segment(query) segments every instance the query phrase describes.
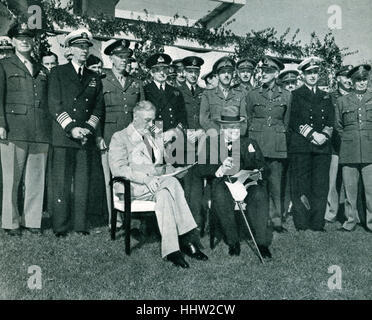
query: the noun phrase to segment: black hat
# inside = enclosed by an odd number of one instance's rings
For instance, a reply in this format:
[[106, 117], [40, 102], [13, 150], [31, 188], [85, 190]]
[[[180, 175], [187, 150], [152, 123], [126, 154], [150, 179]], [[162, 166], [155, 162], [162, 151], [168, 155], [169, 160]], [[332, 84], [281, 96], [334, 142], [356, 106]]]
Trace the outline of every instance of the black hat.
[[279, 80], [283, 83], [292, 81], [296, 81], [299, 74], [300, 73], [296, 70], [288, 70], [281, 72], [278, 77]]
[[279, 71], [284, 69], [284, 65], [278, 58], [266, 55], [266, 56], [263, 57], [260, 62], [260, 67], [263, 68], [273, 68], [278, 70]]
[[123, 40], [117, 40], [112, 43], [105, 48], [104, 53], [106, 55], [110, 55], [122, 53], [128, 55], [128, 57], [132, 56], [133, 52], [130, 48], [129, 50], [130, 41], [126, 39], [121, 39]]
[[343, 66], [337, 71], [335, 75], [337, 76], [335, 77], [340, 76], [347, 76], [347, 73], [354, 68], [353, 67], [352, 65], [346, 65], [344, 66]]
[[234, 69], [235, 67], [235, 61], [231, 58], [228, 56], [224, 56], [216, 61], [213, 66], [213, 72], [216, 73], [222, 68], [229, 68]]
[[221, 124], [230, 124], [239, 123], [245, 121], [245, 117], [240, 116], [240, 111], [238, 106], [231, 105], [227, 105], [229, 106], [224, 107], [221, 113], [220, 119], [216, 119], [217, 122]]
[[236, 64], [236, 68], [239, 69], [248, 69], [253, 70], [255, 67], [256, 63], [253, 59], [247, 58], [242, 58], [244, 59], [240, 59]]
[[27, 36], [32, 38], [35, 37], [36, 33], [35, 33], [34, 29], [29, 29], [27, 23], [16, 23], [11, 26], [7, 34], [9, 38], [13, 38], [19, 36]]
[[157, 66], [169, 66], [172, 60], [170, 56], [164, 53], [158, 53], [149, 57], [146, 61], [146, 66], [147, 68], [151, 68]]
[[188, 56], [183, 59], [182, 62], [187, 70], [187, 68], [196, 69], [200, 69], [200, 67], [204, 64], [204, 60], [202, 58], [195, 56]]
[[353, 68], [347, 73], [347, 77], [354, 79], [358, 77], [363, 77], [368, 76], [369, 72], [371, 69], [371, 65], [367, 64], [361, 64], [363, 65], [359, 65]]

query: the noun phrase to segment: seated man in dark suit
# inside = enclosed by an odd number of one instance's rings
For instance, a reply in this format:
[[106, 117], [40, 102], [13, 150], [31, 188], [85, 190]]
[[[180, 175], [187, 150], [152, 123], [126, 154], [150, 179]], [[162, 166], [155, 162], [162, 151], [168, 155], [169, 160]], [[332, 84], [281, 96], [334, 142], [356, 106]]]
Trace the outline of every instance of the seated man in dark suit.
[[213, 212], [216, 216], [229, 248], [229, 255], [240, 255], [239, 228], [234, 210], [235, 204], [232, 196], [225, 182], [233, 175], [242, 170], [255, 170], [255, 173], [251, 175], [250, 179], [257, 181], [257, 185], [250, 186], [248, 190], [248, 194], [244, 200], [246, 204], [248, 219], [260, 252], [264, 258], [271, 258], [271, 254], [268, 248], [272, 240], [272, 231], [268, 226], [269, 215], [268, 198], [266, 186], [266, 181], [269, 171], [266, 165], [261, 151], [256, 141], [248, 138], [240, 136], [240, 125], [246, 120], [239, 116], [239, 112], [238, 107], [231, 106], [226, 108], [222, 113], [219, 121], [221, 129], [218, 136], [211, 135], [206, 139], [205, 148], [200, 149], [206, 153], [206, 160], [205, 164], [201, 164], [202, 155], [199, 152], [199, 164], [195, 173], [203, 177], [208, 177], [212, 178], [212, 208]]

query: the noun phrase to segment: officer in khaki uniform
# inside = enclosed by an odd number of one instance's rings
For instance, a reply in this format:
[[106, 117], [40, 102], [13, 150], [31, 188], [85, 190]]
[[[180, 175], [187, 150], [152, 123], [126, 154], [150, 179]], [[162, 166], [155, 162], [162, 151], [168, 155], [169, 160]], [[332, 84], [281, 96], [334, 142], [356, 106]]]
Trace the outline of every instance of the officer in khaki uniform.
[[85, 29], [77, 29], [66, 36], [65, 45], [69, 47], [73, 59], [67, 64], [56, 66], [51, 70], [48, 91], [48, 101], [50, 112], [54, 119], [52, 130], [53, 148], [52, 166], [53, 178], [53, 230], [57, 237], [65, 237], [72, 224], [73, 230], [80, 234], [85, 235], [89, 234], [86, 216], [87, 211], [89, 184], [89, 170], [92, 158], [92, 149], [96, 148], [95, 141], [95, 135], [98, 125], [104, 114], [104, 100], [100, 75], [88, 69], [84, 65], [89, 53], [89, 47], [93, 45], [91, 33]]
[[338, 99], [338, 106], [336, 116], [336, 128], [340, 134], [341, 138], [340, 157], [340, 163], [342, 166], [342, 176], [346, 194], [345, 205], [345, 214], [347, 219], [340, 230], [343, 231], [353, 231], [359, 222], [357, 206], [358, 186], [360, 175], [362, 175], [366, 201], [366, 226], [368, 231], [372, 231], [372, 92], [368, 89], [369, 75], [371, 69], [370, 65], [365, 64], [357, 66], [349, 71], [347, 76], [351, 78], [355, 89], [350, 93]]
[[133, 109], [138, 101], [143, 100], [144, 96], [142, 82], [134, 78], [127, 73], [126, 67], [133, 53], [129, 48], [130, 42], [127, 40], [117, 40], [105, 48], [104, 53], [109, 56], [112, 63], [112, 69], [105, 70], [106, 77], [102, 79], [103, 91], [105, 106], [105, 111], [104, 122], [102, 126], [102, 132], [103, 136], [97, 138], [97, 143], [99, 148], [102, 152], [102, 166], [104, 174], [106, 190], [106, 196], [109, 215], [109, 224], [111, 219], [111, 199], [110, 176], [110, 172], [108, 160], [108, 148], [111, 138], [114, 133], [127, 127], [131, 122], [133, 118]]
[[249, 137], [257, 141], [263, 153], [266, 162], [270, 169], [270, 174], [268, 178], [268, 191], [270, 202], [270, 217], [275, 231], [280, 232], [287, 231], [282, 226], [282, 191], [283, 169], [284, 162], [287, 157], [287, 152], [286, 135], [289, 121], [290, 93], [276, 84], [276, 80], [279, 74], [280, 70], [284, 69], [284, 65], [276, 58], [267, 56], [261, 60], [262, 75], [262, 86], [247, 93], [246, 99], [247, 103], [247, 111], [248, 133]]
[[246, 94], [253, 89], [251, 82], [250, 83], [255, 67], [256, 64], [254, 60], [249, 58], [245, 58], [240, 60], [236, 63], [236, 68], [237, 74], [239, 78], [239, 83], [233, 87], [235, 88], [235, 89], [243, 91], [245, 95]]
[[[12, 40], [15, 50], [15, 55], [1, 60], [0, 65], [0, 130], [3, 183], [2, 226], [9, 235], [20, 235], [20, 224], [32, 233], [40, 233], [46, 166], [50, 137], [51, 119], [48, 112], [47, 99], [47, 69], [30, 58], [33, 44], [34, 31], [28, 29], [27, 24], [16, 25], [10, 28], [8, 35]], [[25, 190], [24, 199], [23, 214], [21, 220], [18, 210], [18, 189], [22, 179], [23, 173]]]
[[[328, 197], [326, 210], [325, 215], [325, 220], [328, 222], [334, 222], [336, 219], [339, 207], [340, 198], [339, 195], [341, 190], [342, 180], [342, 176], [341, 169], [339, 166], [339, 156], [341, 140], [338, 131], [334, 130], [331, 141], [332, 143], [332, 155], [330, 167], [330, 175], [329, 173], [330, 180]], [[350, 65], [341, 67], [336, 73], [337, 84], [338, 86], [337, 90], [331, 93], [332, 102], [335, 108], [335, 112], [337, 113], [337, 100], [341, 97], [345, 95], [350, 93], [352, 89], [351, 87], [352, 85], [351, 80], [347, 76], [348, 72], [354, 67]]]
[[[216, 61], [213, 66], [213, 71], [218, 77], [218, 84], [216, 88], [205, 90], [202, 95], [200, 109], [200, 123], [202, 127], [206, 132], [218, 134], [220, 129], [219, 122], [222, 111], [228, 107], [235, 106], [240, 110], [240, 115], [246, 119], [246, 107], [245, 96], [242, 91], [231, 87], [231, 83], [235, 66], [234, 60], [227, 56], [224, 56]], [[247, 127], [246, 121], [241, 124], [241, 134], [245, 135]]]

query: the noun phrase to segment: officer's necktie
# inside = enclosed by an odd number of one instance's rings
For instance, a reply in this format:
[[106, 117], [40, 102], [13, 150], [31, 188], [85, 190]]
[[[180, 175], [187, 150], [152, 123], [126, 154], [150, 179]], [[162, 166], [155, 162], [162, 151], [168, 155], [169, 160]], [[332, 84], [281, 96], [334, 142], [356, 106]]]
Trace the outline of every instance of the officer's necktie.
[[195, 95], [195, 91], [194, 86], [191, 86], [191, 92], [193, 96]]
[[144, 134], [144, 136], [142, 136], [143, 140], [150, 155], [151, 155], [152, 163], [155, 163], [156, 161], [155, 154], [154, 156], [154, 151], [148, 139], [148, 136], [147, 138]]
[[78, 71], [78, 75], [80, 82], [82, 79], [82, 67], [79, 67]]
[[33, 75], [33, 67], [30, 61], [26, 60], [24, 60], [24, 64], [28, 70], [31, 75]]

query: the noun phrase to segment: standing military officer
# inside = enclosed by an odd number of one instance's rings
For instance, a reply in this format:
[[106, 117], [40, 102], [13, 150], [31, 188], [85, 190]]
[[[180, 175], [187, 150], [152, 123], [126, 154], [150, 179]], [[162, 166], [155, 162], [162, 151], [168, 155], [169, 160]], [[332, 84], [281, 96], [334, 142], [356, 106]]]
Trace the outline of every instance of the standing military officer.
[[329, 185], [329, 170], [331, 158], [331, 139], [334, 123], [334, 107], [332, 103], [330, 95], [318, 88], [317, 85], [319, 79], [319, 75], [321, 59], [316, 57], [312, 57], [304, 60], [297, 68], [303, 72], [303, 77], [304, 85], [292, 92], [292, 99], [290, 112], [288, 154], [289, 153], [291, 184], [291, 199], [293, 202], [295, 212], [293, 216], [294, 223], [297, 230], [303, 230], [310, 229], [314, 231], [324, 231], [324, 214], [327, 202], [327, 198]]
[[[51, 120], [49, 116], [47, 104], [47, 69], [33, 60], [31, 54], [35, 34], [33, 30], [29, 30], [26, 24], [20, 25], [16, 24], [10, 28], [8, 35], [12, 40], [15, 50], [15, 55], [1, 60], [0, 67], [0, 131], [3, 180], [2, 226], [9, 235], [20, 235], [20, 224], [32, 233], [40, 233], [46, 167], [50, 136]], [[21, 222], [18, 210], [18, 189], [22, 180], [22, 172], [24, 176], [24, 200], [23, 213]]]
[[240, 60], [236, 63], [236, 69], [239, 80], [239, 82], [235, 87], [235, 89], [239, 89], [243, 91], [246, 94], [253, 89], [251, 82], [250, 83], [255, 67], [256, 64], [254, 60], [249, 58], [245, 58]]
[[109, 224], [111, 219], [111, 199], [110, 176], [110, 172], [108, 160], [108, 148], [112, 135], [117, 131], [124, 129], [132, 122], [133, 116], [133, 109], [137, 102], [144, 99], [144, 94], [142, 84], [139, 80], [135, 79], [127, 73], [126, 68], [133, 53], [129, 48], [130, 42], [127, 40], [117, 40], [104, 49], [104, 54], [108, 55], [112, 63], [112, 69], [106, 71], [106, 76], [102, 81], [105, 106], [105, 114], [103, 128], [103, 137], [98, 137], [97, 142], [100, 150], [102, 150], [102, 165], [104, 174], [106, 189], [106, 196], [109, 214]]
[[[238, 106], [242, 117], [246, 118], [246, 107], [245, 96], [241, 90], [237, 90], [231, 87], [231, 83], [235, 66], [234, 60], [227, 56], [224, 56], [216, 61], [213, 66], [213, 71], [218, 77], [218, 86], [213, 89], [205, 90], [202, 95], [200, 109], [200, 124], [205, 131], [212, 129], [214, 129], [216, 134], [218, 134], [220, 127], [218, 123], [223, 110], [230, 106]], [[247, 126], [245, 121], [241, 126], [241, 134], [245, 135]]]
[[368, 231], [372, 231], [372, 146], [371, 142], [372, 132], [372, 92], [368, 89], [369, 75], [371, 69], [370, 65], [365, 64], [354, 67], [346, 74], [352, 81], [354, 88], [352, 92], [339, 98], [336, 116], [336, 127], [341, 136], [340, 159], [340, 164], [342, 164], [342, 176], [346, 194], [345, 205], [345, 214], [347, 219], [340, 230], [343, 231], [353, 231], [359, 221], [357, 206], [358, 188], [359, 177], [362, 175], [366, 201], [366, 227]]
[[[339, 167], [339, 156], [340, 146], [341, 140], [338, 131], [334, 130], [331, 141], [332, 143], [332, 153], [329, 176], [330, 178], [329, 186], [329, 190], [325, 215], [325, 220], [328, 222], [333, 222], [336, 220], [337, 214], [339, 207], [339, 195], [341, 187], [341, 183], [342, 177], [341, 170]], [[335, 108], [335, 112], [337, 112], [337, 99], [349, 93], [352, 85], [351, 80], [347, 77], [347, 73], [353, 68], [350, 64], [342, 67], [341, 69], [336, 72], [337, 88], [335, 92], [331, 93], [332, 102]]]
[[262, 59], [261, 67], [262, 71], [261, 87], [252, 90], [248, 92], [246, 97], [247, 105], [247, 111], [248, 133], [249, 137], [257, 141], [262, 151], [271, 173], [268, 178], [268, 191], [270, 202], [270, 218], [275, 231], [280, 232], [287, 231], [282, 225], [282, 190], [283, 170], [284, 162], [287, 157], [287, 153], [286, 134], [288, 126], [289, 117], [290, 93], [279, 86], [276, 83], [280, 70], [284, 69], [284, 65], [276, 58], [267, 56]]
[[[66, 236], [71, 221], [74, 231], [84, 235], [89, 234], [86, 221], [89, 180], [89, 169], [92, 155], [91, 151], [95, 146], [95, 133], [104, 112], [104, 101], [100, 76], [84, 66], [89, 53], [89, 47], [93, 45], [91, 33], [85, 29], [78, 29], [67, 35], [64, 44], [69, 47], [72, 54], [72, 59], [69, 63], [55, 67], [51, 71], [48, 92], [48, 100], [50, 112], [54, 119], [52, 137], [54, 147], [52, 161], [53, 183], [53, 229], [57, 237]], [[73, 182], [73, 194], [70, 193]]]
[[163, 131], [167, 131], [171, 129], [177, 129], [187, 128], [187, 116], [183, 96], [179, 88], [170, 86], [166, 82], [169, 70], [169, 66], [171, 62], [171, 58], [169, 55], [162, 53], [157, 53], [148, 58], [146, 62], [147, 69], [149, 68], [153, 80], [144, 87], [145, 99], [153, 103], [156, 107], [156, 121], [162, 121], [163, 127]]
[[178, 87], [184, 84], [186, 80], [185, 71], [185, 67], [183, 63], [183, 59], [177, 59], [172, 62], [172, 66], [173, 66], [176, 72], [175, 85], [177, 87]]
[[292, 92], [294, 90], [298, 87], [298, 80], [299, 72], [296, 70], [287, 70], [282, 72], [281, 72], [278, 77], [278, 81], [282, 86], [282, 87], [288, 91]]

